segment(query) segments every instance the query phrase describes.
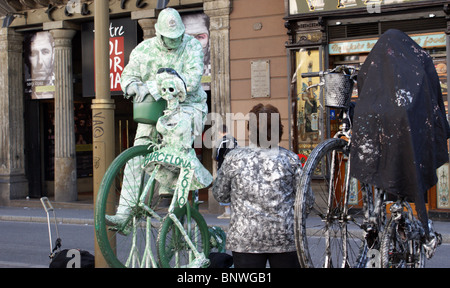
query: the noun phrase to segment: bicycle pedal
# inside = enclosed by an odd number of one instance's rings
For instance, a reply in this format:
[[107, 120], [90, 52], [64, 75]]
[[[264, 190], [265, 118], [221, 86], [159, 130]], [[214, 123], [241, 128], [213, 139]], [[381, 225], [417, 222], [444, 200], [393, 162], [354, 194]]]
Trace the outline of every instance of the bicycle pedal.
[[208, 259], [202, 254], [200, 257], [196, 258], [190, 263], [189, 263], [188, 267], [191, 268], [207, 268], [210, 264], [210, 260]]
[[434, 232], [437, 240], [437, 246], [440, 246], [442, 243], [442, 235], [440, 233]]
[[205, 268], [209, 267], [210, 263], [210, 260], [209, 259], [205, 259], [201, 262], [201, 266], [199, 267], [204, 268]]

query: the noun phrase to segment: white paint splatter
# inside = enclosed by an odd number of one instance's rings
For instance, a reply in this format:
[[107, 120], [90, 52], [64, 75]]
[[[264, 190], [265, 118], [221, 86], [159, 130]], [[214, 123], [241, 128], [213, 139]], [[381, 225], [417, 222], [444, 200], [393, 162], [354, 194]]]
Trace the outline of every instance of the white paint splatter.
[[399, 89], [396, 93], [396, 97], [395, 101], [397, 105], [397, 106], [402, 107], [406, 106], [412, 103], [413, 99], [411, 92], [407, 91], [404, 89]]

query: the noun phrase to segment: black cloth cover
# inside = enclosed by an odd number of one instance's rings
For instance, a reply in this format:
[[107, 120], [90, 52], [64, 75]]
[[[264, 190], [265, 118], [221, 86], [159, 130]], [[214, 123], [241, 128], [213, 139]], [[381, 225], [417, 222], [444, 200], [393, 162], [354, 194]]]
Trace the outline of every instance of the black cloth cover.
[[362, 66], [358, 74], [358, 88], [359, 98], [356, 105], [352, 138], [351, 161], [351, 175], [362, 182], [376, 186], [396, 196], [406, 196], [409, 201], [415, 202], [419, 217], [424, 224], [428, 222], [425, 207], [426, 191], [437, 183], [436, 169], [449, 160], [447, 141], [450, 131], [445, 112], [439, 79], [431, 56], [407, 35], [399, 30], [388, 30], [379, 39]]

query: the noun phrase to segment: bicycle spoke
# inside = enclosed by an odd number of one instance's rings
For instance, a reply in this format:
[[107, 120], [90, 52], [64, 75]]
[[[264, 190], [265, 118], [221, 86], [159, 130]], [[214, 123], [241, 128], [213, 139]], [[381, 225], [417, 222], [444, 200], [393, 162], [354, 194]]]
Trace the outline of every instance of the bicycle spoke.
[[[347, 157], [342, 152], [347, 142], [339, 139], [330, 139], [319, 146], [312, 154], [305, 165], [301, 182], [301, 193], [296, 200], [296, 237], [297, 247], [302, 265], [306, 267], [356, 267], [361, 265], [361, 259], [365, 257], [366, 248], [363, 230], [361, 229], [364, 218], [364, 210], [371, 205], [364, 204], [362, 194], [367, 192], [362, 190], [363, 186], [359, 186], [359, 190], [349, 191], [347, 185]], [[314, 194], [314, 201], [312, 204], [306, 192], [312, 190]], [[317, 170], [322, 173], [321, 177], [312, 177]]]
[[[394, 205], [399, 205], [399, 211], [394, 212], [382, 236], [381, 251], [381, 263], [384, 268], [424, 268], [425, 254], [423, 248], [421, 237], [414, 237], [414, 232], [418, 233], [418, 230], [421, 224], [412, 225], [417, 221], [416, 223], [420, 223], [412, 214], [412, 210], [407, 202], [398, 202]], [[401, 212], [404, 206], [409, 208], [405, 212]], [[409, 221], [405, 221], [406, 218]]]
[[206, 258], [209, 254], [209, 231], [203, 218], [197, 210], [191, 209], [189, 218], [186, 213], [186, 207], [175, 209], [173, 213], [168, 215], [164, 222], [158, 238], [158, 254], [161, 266], [162, 267], [202, 267], [209, 264]]
[[[146, 146], [135, 146], [126, 150], [115, 159], [105, 174], [98, 196], [95, 212], [97, 241], [104, 256], [110, 266], [115, 267], [155, 267], [157, 237], [159, 228], [159, 223], [156, 211], [161, 209], [157, 207], [159, 197], [154, 197], [153, 193], [146, 195], [144, 189], [152, 189], [149, 181], [150, 177], [143, 171], [141, 167], [145, 157], [149, 152]], [[121, 224], [110, 226], [106, 225], [106, 215], [123, 216]], [[141, 193], [148, 205], [140, 206], [138, 200]], [[133, 193], [125, 193], [126, 189]]]

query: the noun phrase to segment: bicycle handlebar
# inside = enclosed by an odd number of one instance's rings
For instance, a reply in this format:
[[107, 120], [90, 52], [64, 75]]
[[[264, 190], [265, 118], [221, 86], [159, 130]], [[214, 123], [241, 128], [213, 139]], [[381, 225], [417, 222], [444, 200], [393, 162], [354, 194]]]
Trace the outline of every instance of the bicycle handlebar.
[[315, 77], [319, 77], [323, 76], [323, 72], [308, 72], [306, 73], [302, 73], [301, 76], [302, 78]]
[[356, 74], [355, 72], [359, 69], [358, 68], [351, 66], [343, 65], [341, 65], [331, 70], [315, 72], [310, 72], [302, 73], [301, 76], [302, 78], [313, 77], [322, 77], [326, 74], [333, 73], [343, 73], [349, 75], [350, 75], [354, 78]]

